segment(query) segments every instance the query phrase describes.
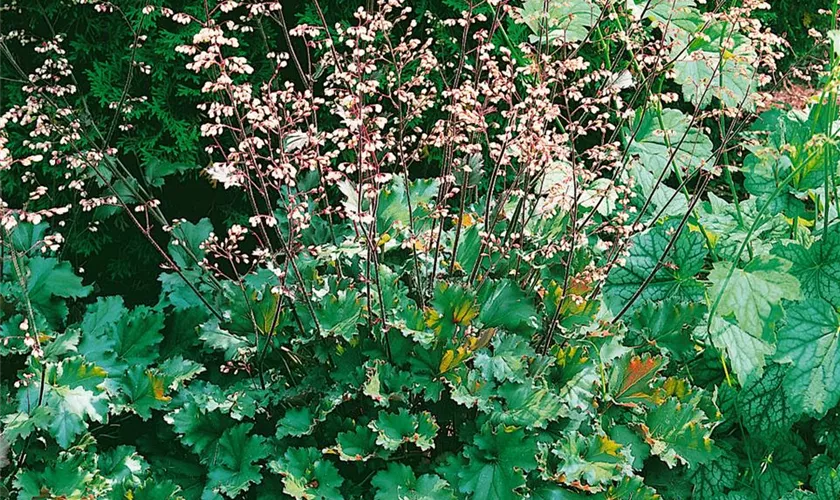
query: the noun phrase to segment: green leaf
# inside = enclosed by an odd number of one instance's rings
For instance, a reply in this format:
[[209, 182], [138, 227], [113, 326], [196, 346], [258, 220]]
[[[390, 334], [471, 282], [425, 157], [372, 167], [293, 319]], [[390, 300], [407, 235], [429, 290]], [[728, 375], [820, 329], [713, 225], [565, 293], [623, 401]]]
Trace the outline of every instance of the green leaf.
[[182, 268], [190, 268], [196, 266], [196, 262], [200, 262], [205, 255], [205, 251], [199, 247], [209, 236], [213, 231], [213, 226], [211, 222], [208, 218], [204, 218], [194, 224], [184, 220], [171, 230], [172, 238], [168, 246], [168, 252], [176, 264]]
[[756, 76], [757, 55], [751, 41], [745, 36], [737, 32], [737, 27], [725, 22], [716, 22], [704, 31], [702, 37], [695, 37], [692, 33], [677, 37], [677, 41], [672, 50], [672, 57], [676, 57], [674, 64], [674, 80], [682, 86], [684, 95], [692, 104], [707, 107], [712, 103], [713, 97], [719, 99], [727, 108], [753, 110], [755, 105], [751, 96], [756, 90], [758, 82]]
[[[86, 412], [76, 410], [73, 405], [68, 405], [63, 403], [64, 396], [69, 397], [76, 401], [82, 401], [91, 399], [91, 393], [82, 389], [76, 389], [69, 393], [62, 394], [58, 403], [58, 408], [53, 416], [49, 428], [50, 432], [60, 446], [65, 449], [69, 448], [73, 443], [78, 435], [84, 432], [87, 428], [84, 419]], [[55, 403], [55, 401], [50, 401], [50, 403]]]
[[253, 464], [269, 456], [269, 449], [262, 436], [250, 434], [253, 424], [240, 424], [226, 430], [218, 441], [217, 456], [215, 463], [211, 466], [208, 476], [212, 488], [217, 488], [228, 496], [234, 497], [248, 490], [251, 484], [259, 484], [262, 480], [261, 467]]
[[633, 469], [639, 471], [643, 469], [645, 460], [650, 457], [650, 446], [644, 442], [639, 434], [626, 425], [615, 425], [610, 428], [609, 433], [611, 439], [622, 445], [622, 452], [627, 453], [630, 459], [630, 463]]
[[377, 435], [376, 443], [390, 451], [396, 450], [404, 443], [415, 443], [420, 449], [425, 451], [434, 448], [434, 439], [439, 428], [430, 412], [423, 412], [418, 415], [410, 414], [407, 409], [402, 409], [397, 413], [379, 412], [378, 419], [368, 425]]
[[529, 360], [535, 357], [536, 353], [525, 339], [516, 335], [500, 333], [495, 335], [492, 340], [493, 350], [492, 355], [484, 349], [475, 354], [474, 366], [480, 370], [485, 378], [489, 380], [493, 379], [499, 382], [509, 381], [514, 382], [525, 382], [527, 374]]
[[659, 500], [663, 498], [653, 489], [645, 485], [641, 477], [636, 476], [625, 477], [616, 484], [609, 485], [604, 491], [595, 494], [579, 493], [573, 490], [556, 486], [542, 486], [533, 490], [530, 497], [536, 500], [617, 500], [621, 499], [636, 500]]
[[654, 108], [639, 109], [623, 131], [628, 154], [638, 156], [641, 164], [657, 178], [665, 172], [664, 179], [668, 178], [674, 168], [685, 174], [701, 168], [708, 170], [714, 165], [713, 145], [710, 139], [699, 129], [691, 126], [691, 119], [680, 111], [675, 109], [662, 109], [661, 113]]
[[840, 411], [836, 410], [831, 411], [824, 417], [815, 423], [813, 431], [815, 441], [820, 445], [825, 447], [830, 452], [832, 456], [836, 456], [837, 451], [840, 451]]
[[756, 464], [760, 464], [755, 482], [756, 492], [759, 499], [780, 498], [805, 480], [807, 473], [802, 452], [804, 445], [799, 435], [788, 433], [783, 438], [772, 441], [751, 440], [746, 443], [749, 448], [749, 452]]
[[182, 435], [181, 441], [198, 455], [206, 459], [207, 455], [205, 452], [214, 448], [224, 433], [231, 425], [232, 421], [217, 411], [207, 411], [201, 408], [196, 403], [188, 402], [181, 408], [166, 415], [165, 420], [172, 425], [177, 433]]
[[571, 417], [580, 420], [585, 419], [595, 411], [594, 405], [595, 397], [594, 391], [601, 375], [600, 368], [594, 361], [586, 349], [578, 347], [568, 347], [558, 351], [557, 358], [560, 369], [558, 374], [550, 380], [558, 387], [557, 392], [560, 397], [570, 408]]
[[499, 427], [494, 431], [486, 426], [483, 431], [475, 436], [473, 445], [468, 447], [464, 453], [468, 461], [466, 467], [459, 472], [460, 486], [459, 490], [463, 493], [470, 493], [473, 500], [492, 500], [515, 497], [514, 492], [526, 484], [523, 472], [528, 472], [536, 468], [536, 441], [525, 434], [522, 429], [506, 432], [503, 427]]
[[534, 385], [531, 381], [521, 384], [507, 383], [498, 388], [497, 395], [505, 401], [503, 405], [494, 400], [494, 408], [490, 415], [490, 423], [500, 423], [506, 426], [521, 426], [530, 430], [536, 428], [545, 428], [549, 422], [555, 421], [566, 414], [565, 401], [556, 394], [548, 387]]
[[318, 303], [315, 312], [320, 324], [322, 337], [337, 336], [349, 342], [355, 336], [358, 330], [357, 324], [362, 318], [362, 304], [360, 294], [354, 288], [343, 288], [338, 282], [331, 282], [330, 293]]
[[27, 287], [29, 298], [34, 304], [47, 304], [52, 297], [71, 298], [82, 298], [87, 296], [93, 287], [82, 285], [82, 279], [74, 273], [69, 263], [61, 262], [54, 258], [33, 257], [29, 260], [28, 265], [30, 273], [27, 277]]
[[193, 378], [197, 375], [205, 371], [205, 367], [192, 360], [185, 359], [179, 355], [167, 359], [159, 365], [158, 369], [161, 376], [164, 377], [168, 386], [175, 389], [184, 382]]
[[782, 365], [772, 364], [766, 371], [763, 376], [756, 374], [751, 376], [738, 394], [737, 403], [737, 410], [745, 429], [752, 435], [760, 435], [771, 437], [779, 433], [785, 432], [798, 420], [799, 414], [791, 404], [791, 399], [784, 387], [786, 371]]
[[840, 346], [837, 341], [840, 330], [840, 320], [834, 308], [827, 302], [821, 299], [811, 299], [791, 306], [788, 310], [786, 325], [778, 332], [777, 358], [780, 362], [791, 364], [784, 384], [793, 405], [814, 416], [822, 416], [840, 401]]
[[480, 312], [474, 294], [470, 291], [457, 285], [440, 284], [435, 290], [435, 295], [432, 301], [433, 310], [429, 312], [431, 316], [427, 321], [427, 325], [433, 328], [440, 338], [449, 338], [457, 328], [464, 328], [470, 325]]
[[534, 43], [546, 38], [550, 41], [560, 41], [566, 43], [579, 42], [585, 39], [590, 29], [597, 21], [602, 11], [595, 2], [588, 0], [550, 0], [546, 2], [542, 0], [525, 0], [520, 12], [526, 25], [534, 32], [530, 39]]
[[650, 444], [652, 454], [658, 455], [669, 467], [675, 467], [679, 462], [692, 466], [709, 461], [715, 457], [715, 450], [709, 437], [711, 431], [704, 413], [691, 402], [687, 401], [680, 401], [672, 396], [664, 403], [651, 409], [646, 418], [644, 432], [646, 442]]
[[816, 494], [817, 500], [827, 500], [840, 498], [840, 473], [837, 468], [833, 468], [818, 475], [814, 485], [817, 495]]
[[485, 282], [478, 297], [478, 302], [481, 306], [478, 320], [486, 327], [502, 327], [511, 332], [516, 332], [521, 329], [528, 332], [534, 329], [530, 327], [536, 320], [536, 310], [531, 299], [511, 280], [494, 281], [490, 280]]
[[693, 498], [702, 499], [717, 499], [726, 498], [725, 491], [735, 486], [739, 474], [738, 457], [730, 453], [724, 453], [708, 463], [701, 464], [687, 471], [688, 478], [693, 486]]
[[314, 429], [317, 423], [312, 412], [309, 408], [293, 408], [289, 409], [278, 423], [277, 432], [278, 439], [288, 436], [299, 437], [310, 434]]
[[363, 387], [363, 394], [371, 398], [377, 406], [384, 407], [388, 407], [392, 402], [399, 401], [405, 401], [406, 390], [413, 384], [410, 372], [382, 362], [377, 362], [371, 367], [367, 369], [368, 377]]
[[61, 333], [56, 334], [55, 338], [48, 341], [41, 340], [42, 348], [44, 352], [44, 359], [55, 362], [66, 356], [68, 356], [72, 353], [76, 352], [80, 337], [80, 330], [73, 328]]
[[779, 180], [777, 176], [787, 171], [791, 166], [790, 160], [787, 156], [765, 155], [759, 155], [751, 153], [744, 160], [741, 170], [744, 175], [744, 187], [746, 191], [756, 196], [769, 196], [777, 189]]
[[22, 470], [15, 478], [14, 486], [20, 490], [18, 498], [22, 500], [33, 500], [47, 498], [81, 498], [93, 492], [87, 487], [90, 479], [89, 472], [81, 466], [85, 456], [78, 454], [74, 456], [64, 456], [57, 460], [53, 466], [48, 466], [41, 471], [33, 469]]
[[101, 475], [107, 478], [110, 482], [119, 484], [132, 479], [148, 470], [149, 465], [137, 451], [133, 446], [122, 445], [112, 449], [100, 452], [97, 462], [97, 466]]
[[119, 392], [117, 407], [119, 411], [130, 411], [136, 413], [145, 421], [152, 417], [151, 409], [162, 409], [171, 398], [165, 395], [165, 388], [163, 378], [139, 365], [135, 365], [115, 379], [115, 387]]
[[455, 498], [448, 483], [435, 474], [425, 474], [417, 478], [411, 468], [404, 464], [388, 463], [387, 469], [379, 472], [373, 477], [371, 484], [378, 489], [374, 500], [454, 500]]
[[609, 487], [606, 492], [601, 495], [599, 500], [625, 499], [636, 500], [661, 500], [662, 496], [658, 495], [656, 491], [645, 484], [642, 479], [637, 476], [624, 477], [619, 484]]
[[6, 233], [8, 240], [18, 252], [26, 253], [38, 247], [45, 237], [50, 227], [48, 223], [44, 222], [38, 224], [34, 224], [27, 222], [19, 221], [12, 231]]
[[623, 446], [604, 435], [598, 435], [585, 437], [578, 433], [573, 433], [567, 439], [563, 439], [552, 449], [552, 453], [560, 459], [559, 473], [563, 475], [563, 481], [567, 484], [580, 483], [587, 486], [596, 487], [608, 484], [630, 473], [629, 450], [624, 450]]
[[[718, 256], [722, 260], [736, 261], [746, 260], [747, 255], [763, 255], [769, 253], [773, 246], [770, 242], [786, 238], [790, 230], [790, 226], [781, 213], [771, 217], [762, 213], [760, 205], [764, 204], [754, 197], [738, 202], [737, 206], [712, 194], [708, 193], [709, 201], [699, 205], [700, 224]], [[743, 245], [748, 252], [740, 251]]]
[[184, 498], [180, 495], [181, 487], [168, 480], [161, 481], [153, 480], [148, 480], [130, 493], [133, 500], [172, 500]]
[[123, 298], [115, 295], [110, 297], [98, 297], [96, 302], [88, 306], [81, 323], [81, 330], [85, 336], [92, 336], [96, 337], [103, 336], [109, 328], [116, 324], [129, 311], [125, 308]]
[[[67, 449], [72, 445], [78, 435], [86, 431], [88, 427], [88, 421], [102, 423], [106, 421], [108, 413], [108, 398], [102, 387], [104, 380], [104, 372], [89, 364], [85, 364], [80, 360], [73, 360], [60, 363], [52, 373], [47, 374], [44, 390], [44, 406], [40, 407], [52, 417], [46, 423], [51, 434], [62, 448]], [[36, 412], [35, 404], [39, 401], [39, 385], [32, 384], [19, 394], [20, 410], [24, 412]]]
[[[694, 342], [691, 336], [691, 329], [703, 316], [706, 310], [705, 305], [698, 303], [685, 303], [670, 299], [660, 302], [646, 302], [639, 307], [631, 317], [628, 326], [632, 334], [637, 334], [641, 337], [639, 341], [654, 344], [675, 361], [687, 361], [695, 357]], [[637, 343], [634, 338], [633, 343]]]
[[814, 492], [799, 489], [789, 492], [783, 496], [781, 500], [835, 500], [840, 497], [840, 474], [836, 468], [830, 468], [819, 473], [812, 479], [811, 483], [813, 486]]
[[317, 448], [291, 448], [287, 450], [282, 458], [271, 462], [269, 466], [273, 472], [281, 474], [284, 487], [283, 492], [299, 500], [309, 500], [313, 499], [326, 500], [344, 500], [339, 489], [344, 481], [333, 464], [322, 457], [321, 453]]
[[[702, 237], [697, 233], [684, 230], [664, 260], [664, 265], [656, 271], [652, 280], [642, 291], [630, 310], [648, 300], [657, 301], [669, 298], [688, 301], [699, 299], [703, 293], [701, 284], [693, 277], [702, 269], [706, 254]], [[667, 247], [676, 224], [669, 222], [634, 237], [625, 265], [613, 267], [604, 285], [603, 297], [611, 312], [617, 313], [627, 304], [654, 270]]]
[[416, 218], [423, 213], [423, 207], [431, 203], [437, 194], [439, 183], [439, 179], [419, 179], [410, 181], [410, 192], [406, 193], [405, 178], [397, 174], [389, 184], [384, 187], [380, 193], [377, 208], [377, 226], [380, 232], [386, 232], [396, 225], [400, 227], [410, 227], [412, 222], [408, 209], [409, 205], [406, 194], [410, 196], [411, 207]]
[[[145, 306], [139, 306], [128, 313], [121, 312], [119, 318], [114, 321], [106, 322], [117, 309], [102, 313], [100, 309], [104, 304], [98, 303], [93, 312], [89, 309], [88, 314], [94, 314], [96, 327], [88, 331], [84, 331], [79, 350], [89, 360], [104, 368], [109, 373], [115, 375], [133, 366], [147, 367], [159, 357], [157, 346], [163, 339], [161, 332], [164, 324], [164, 315]], [[83, 330], [86, 325], [83, 320]], [[114, 301], [107, 304], [113, 305]]]
[[251, 341], [241, 336], [231, 333], [220, 326], [218, 319], [213, 318], [199, 326], [200, 339], [211, 349], [222, 351], [226, 360], [231, 360], [252, 347]]
[[836, 307], [840, 306], [840, 227], [832, 226], [827, 234], [807, 248], [799, 244], [794, 243], [783, 246], [776, 246], [772, 253], [792, 262], [790, 273], [797, 278], [800, 283], [804, 297], [809, 299], [820, 298], [826, 300]]
[[627, 178], [632, 178], [634, 183], [634, 190], [641, 199], [650, 200], [649, 213], [662, 217], [681, 217], [688, 211], [689, 199], [685, 194], [659, 181], [658, 176], [649, 170], [642, 164], [640, 159], [631, 157], [628, 162], [625, 174]]
[[183, 172], [197, 168], [197, 166], [191, 163], [181, 162], [171, 162], [155, 158], [145, 163], [144, 175], [146, 182], [153, 187], [162, 187], [165, 182], [165, 177], [174, 174]]
[[161, 284], [161, 298], [159, 305], [171, 304], [178, 311], [183, 311], [193, 308], [200, 308], [206, 310], [206, 306], [195, 292], [188, 284], [188, 282], [193, 284], [202, 294], [206, 299], [212, 290], [209, 284], [202, 282], [202, 272], [197, 269], [182, 269], [183, 277], [176, 273], [162, 273], [158, 276], [158, 280]]
[[106, 379], [106, 372], [96, 365], [86, 362], [81, 356], [68, 359], [64, 359], [57, 367], [55, 380], [50, 376], [51, 385], [73, 387], [82, 387], [91, 391], [100, 391]]
[[[733, 268], [734, 264], [727, 262], [716, 262], [709, 276], [711, 287], [709, 294], [713, 301], [719, 301], [716, 313], [723, 317], [734, 315], [740, 328], [754, 337], [762, 338], [766, 328], [780, 316], [781, 299], [797, 300], [801, 298], [800, 286], [796, 278], [789, 274], [790, 263], [773, 256], [759, 256], [749, 262], [744, 269]], [[726, 280], [731, 270], [731, 279]]]
[[486, 412], [492, 412], [492, 403], [491, 399], [495, 396], [496, 390], [496, 385], [491, 381], [486, 379], [479, 370], [469, 370], [465, 377], [453, 376], [451, 381], [447, 379], [453, 385], [451, 395], [452, 400], [461, 405], [471, 408], [478, 408], [479, 411]]
[[761, 376], [764, 368], [766, 357], [772, 355], [775, 349], [773, 345], [759, 337], [754, 336], [740, 328], [738, 325], [718, 316], [713, 316], [710, 322], [709, 331], [712, 344], [721, 351], [725, 352], [738, 379], [739, 383], [743, 385], [751, 375]]
[[[82, 279], [74, 273], [69, 263], [61, 262], [54, 258], [36, 257], [29, 258], [24, 269], [25, 274], [22, 278], [26, 284], [26, 297], [31, 305], [47, 318], [51, 325], [57, 325], [65, 319], [68, 313], [65, 298], [84, 298], [91, 292], [92, 287], [82, 285]], [[21, 279], [16, 273], [17, 266], [4, 266], [6, 272], [11, 272], [11, 276], [6, 277], [10, 283], [17, 284]]]
[[634, 18], [646, 17], [654, 22], [654, 26], [658, 27], [672, 38], [674, 34], [680, 34], [684, 32], [693, 33], [704, 25], [701, 13], [696, 9], [694, 0], [628, 0], [627, 5]]
[[367, 427], [361, 426], [357, 426], [354, 430], [345, 432], [339, 433], [337, 437], [335, 446], [325, 450], [325, 453], [336, 453], [341, 461], [366, 461], [374, 456], [377, 450], [376, 443], [377, 435]]

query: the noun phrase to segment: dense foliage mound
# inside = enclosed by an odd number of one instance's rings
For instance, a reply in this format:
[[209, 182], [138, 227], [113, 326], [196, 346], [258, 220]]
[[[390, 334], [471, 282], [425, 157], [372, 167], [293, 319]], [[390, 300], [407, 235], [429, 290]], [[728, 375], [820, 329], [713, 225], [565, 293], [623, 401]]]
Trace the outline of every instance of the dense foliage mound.
[[[17, 0], [0, 6], [0, 496], [27, 499], [511, 499], [840, 499], [840, 142], [837, 4], [818, 6], [791, 45], [765, 25], [799, 26], [760, 0], [476, 0], [345, 2], [177, 1]], [[791, 81], [812, 90], [804, 107], [790, 108], [775, 101]]]

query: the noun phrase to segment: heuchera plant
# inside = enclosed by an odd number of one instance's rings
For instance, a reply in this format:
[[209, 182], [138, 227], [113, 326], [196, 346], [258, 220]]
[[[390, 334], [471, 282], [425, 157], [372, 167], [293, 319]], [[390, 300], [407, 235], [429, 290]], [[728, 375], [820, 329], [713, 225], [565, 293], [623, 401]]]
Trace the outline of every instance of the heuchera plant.
[[[65, 2], [72, 14], [124, 30], [128, 60], [87, 62], [69, 35], [32, 26], [33, 7], [12, 3], [0, 9], [14, 24], [0, 35], [5, 94], [0, 117], [1, 322], [0, 494], [23, 499], [276, 499], [677, 499], [832, 499], [840, 497], [837, 405], [840, 400], [840, 245], [837, 132], [840, 32], [813, 33], [824, 58], [817, 67], [794, 69], [822, 84], [805, 109], [775, 109], [771, 92], [790, 76], [776, 71], [786, 43], [757, 19], [770, 5], [756, 0], [697, 5], [693, 0], [494, 0], [427, 2], [380, 0], [335, 20], [323, 0], [308, 1], [296, 21], [279, 2], [225, 0], [168, 5], [91, 1]], [[64, 254], [74, 232], [94, 233], [111, 226], [130, 226], [159, 267], [157, 300], [109, 294]], [[166, 185], [190, 174], [229, 196], [236, 211], [215, 210], [193, 219], [169, 210], [179, 202]], [[194, 109], [170, 109], [170, 82]], [[837, 3], [823, 14], [836, 27]]]

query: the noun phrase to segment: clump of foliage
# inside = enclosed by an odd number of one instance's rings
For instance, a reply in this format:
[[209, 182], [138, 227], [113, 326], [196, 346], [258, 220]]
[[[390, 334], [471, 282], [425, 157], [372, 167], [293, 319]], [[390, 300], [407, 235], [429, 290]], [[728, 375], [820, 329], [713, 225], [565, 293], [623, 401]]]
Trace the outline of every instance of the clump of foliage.
[[[769, 6], [756, 0], [700, 6], [689, 0], [622, 1], [562, 0], [409, 2], [387, 0], [336, 12], [313, 0], [292, 17], [279, 2], [223, 0], [169, 5], [90, 1], [3, 7], [16, 27], [0, 37], [4, 67], [23, 75], [2, 81], [7, 96], [0, 120], [0, 226], [2, 233], [0, 345], [0, 489], [19, 498], [217, 499], [221, 498], [370, 499], [657, 498], [763, 499], [838, 498], [837, 426], [840, 397], [840, 239], [837, 144], [840, 31], [822, 36], [821, 91], [806, 109], [773, 109], [770, 98], [785, 43], [760, 22]], [[134, 230], [159, 288], [151, 300], [103, 292], [98, 273], [79, 270], [76, 232], [94, 240], [113, 225]], [[82, 20], [98, 16], [131, 53], [81, 56], [92, 35], [48, 32], [32, 16], [58, 13]], [[187, 190], [168, 187], [189, 175], [225, 195], [226, 204], [192, 218], [177, 211]]]

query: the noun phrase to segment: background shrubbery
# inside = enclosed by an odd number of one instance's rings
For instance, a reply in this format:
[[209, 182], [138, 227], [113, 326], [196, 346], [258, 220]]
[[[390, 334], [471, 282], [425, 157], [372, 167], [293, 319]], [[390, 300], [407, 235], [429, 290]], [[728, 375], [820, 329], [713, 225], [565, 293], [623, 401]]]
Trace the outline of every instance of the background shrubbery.
[[[737, 2], [560, 0], [380, 2], [115, 2], [51, 0], [0, 5], [0, 234], [2, 241], [0, 300], [0, 496], [23, 498], [565, 499], [570, 498], [834, 499], [840, 496], [837, 407], [840, 398], [840, 245], [837, 130], [837, 4]], [[791, 110], [782, 93], [795, 85], [806, 103]]]

